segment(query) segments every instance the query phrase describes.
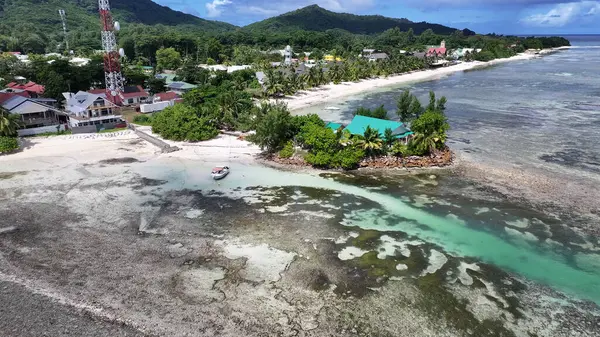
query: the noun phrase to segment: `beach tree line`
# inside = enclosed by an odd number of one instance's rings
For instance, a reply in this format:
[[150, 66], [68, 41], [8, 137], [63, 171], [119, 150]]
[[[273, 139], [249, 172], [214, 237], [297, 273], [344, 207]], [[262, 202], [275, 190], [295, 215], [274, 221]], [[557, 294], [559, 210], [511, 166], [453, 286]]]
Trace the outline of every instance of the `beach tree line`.
[[392, 75], [425, 69], [428, 66], [426, 60], [400, 54], [395, 54], [389, 59], [376, 62], [370, 62], [363, 58], [353, 58], [340, 62], [333, 62], [317, 65], [307, 68], [305, 72], [299, 74], [295, 66], [286, 66], [278, 68], [274, 68], [270, 66], [263, 68], [265, 73], [264, 90], [263, 92], [265, 96], [276, 97], [287, 95], [292, 95], [298, 91], [331, 83], [338, 84], [342, 82], [359, 81], [359, 80]]
[[[445, 115], [446, 97], [437, 98], [431, 91], [428, 105], [421, 104], [417, 98], [406, 90], [398, 99], [397, 116], [409, 125], [414, 134], [407, 143], [396, 140], [391, 129], [382, 131], [367, 127], [362, 135], [352, 135], [345, 129], [336, 130], [326, 127], [325, 122], [315, 115], [292, 116], [284, 104], [263, 104], [261, 109], [266, 112], [257, 116], [256, 133], [248, 139], [257, 144], [267, 153], [285, 158], [301, 153], [305, 162], [320, 168], [333, 168], [352, 169], [357, 167], [363, 159], [389, 155], [402, 157], [430, 155], [446, 148], [447, 132], [450, 128]], [[373, 110], [359, 108], [355, 114], [378, 118], [389, 118], [388, 112], [381, 106]]]

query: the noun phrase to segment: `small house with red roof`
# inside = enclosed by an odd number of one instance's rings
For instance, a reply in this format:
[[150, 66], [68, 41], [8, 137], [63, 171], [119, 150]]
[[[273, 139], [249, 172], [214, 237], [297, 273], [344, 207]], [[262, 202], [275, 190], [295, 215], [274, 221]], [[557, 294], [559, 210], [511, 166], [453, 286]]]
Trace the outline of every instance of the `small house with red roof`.
[[157, 101], [169, 101], [178, 102], [182, 101], [181, 97], [175, 92], [170, 91], [168, 92], [164, 92], [155, 94], [154, 99], [155, 103]]
[[440, 47], [436, 48], [436, 47], [429, 48], [426, 53], [427, 58], [428, 57], [434, 57], [436, 58], [445, 57], [447, 52], [445, 41], [441, 41]]
[[128, 86], [124, 87], [124, 92], [120, 95], [122, 99], [122, 104], [127, 106], [130, 105], [136, 105], [148, 102], [149, 93], [144, 90], [142, 86], [139, 85], [135, 86]]
[[15, 77], [15, 81], [8, 83], [7, 87], [14, 90], [22, 90], [27, 91], [30, 97], [34, 98], [42, 96], [45, 90], [44, 86], [43, 86], [31, 81], [27, 81], [24, 77]]

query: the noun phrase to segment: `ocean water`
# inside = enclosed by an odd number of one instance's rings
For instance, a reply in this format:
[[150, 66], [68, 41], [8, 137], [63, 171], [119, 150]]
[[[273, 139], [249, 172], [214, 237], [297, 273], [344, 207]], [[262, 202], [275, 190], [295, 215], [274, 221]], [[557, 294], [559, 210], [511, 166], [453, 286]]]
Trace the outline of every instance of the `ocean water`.
[[[600, 182], [600, 97], [600, 36], [570, 36], [574, 48], [536, 59], [510, 62], [486, 68], [457, 73], [432, 81], [400, 85], [383, 89], [357, 97], [330, 102], [300, 111], [318, 113], [326, 120], [347, 122], [351, 120], [353, 111], [360, 106], [373, 108], [383, 104], [394, 116], [397, 98], [403, 90], [409, 89], [427, 103], [429, 90], [448, 97], [447, 113], [451, 127], [449, 145], [472, 160], [526, 168], [539, 168], [569, 174], [574, 177], [584, 176]], [[340, 107], [335, 111], [323, 110], [329, 106]]]
[[[393, 115], [398, 95], [407, 88], [427, 102], [430, 89], [448, 98], [447, 113], [451, 127], [449, 145], [469, 160], [489, 164], [495, 167], [509, 166], [513, 168], [542, 170], [567, 182], [581, 179], [592, 186], [600, 186], [600, 40], [600, 36], [571, 36], [573, 48], [532, 60], [516, 61], [481, 69], [454, 74], [427, 82], [405, 84], [308, 108], [296, 113], [317, 113], [326, 120], [348, 122], [358, 106], [373, 108], [383, 104]], [[447, 252], [493, 264], [531, 280], [548, 286], [578, 298], [590, 300], [600, 305], [600, 243], [598, 239], [579, 235], [571, 229], [570, 221], [546, 214], [537, 214], [523, 205], [506, 201], [486, 201], [469, 197], [479, 191], [474, 186], [462, 186], [451, 179], [441, 180], [435, 187], [420, 189], [411, 184], [391, 179], [379, 180], [378, 191], [362, 191], [352, 179], [337, 185], [314, 181], [309, 184], [356, 194], [377, 202], [382, 208], [347, 215], [346, 224], [381, 230], [397, 230], [439, 246]], [[287, 184], [308, 179], [289, 177]], [[325, 110], [333, 105], [340, 110]], [[430, 204], [423, 208], [423, 200]]]

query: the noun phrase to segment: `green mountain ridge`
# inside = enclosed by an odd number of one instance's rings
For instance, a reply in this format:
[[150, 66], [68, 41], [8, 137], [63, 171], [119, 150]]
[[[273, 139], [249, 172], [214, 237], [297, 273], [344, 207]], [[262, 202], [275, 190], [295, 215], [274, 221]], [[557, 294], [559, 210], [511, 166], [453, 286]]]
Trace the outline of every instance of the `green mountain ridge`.
[[371, 34], [380, 33], [388, 29], [397, 27], [402, 31], [407, 31], [412, 28], [415, 34], [419, 34], [428, 29], [432, 29], [437, 34], [450, 34], [458, 29], [441, 25], [424, 22], [413, 22], [405, 18], [391, 18], [379, 15], [358, 15], [346, 13], [338, 13], [327, 10], [317, 5], [312, 5], [303, 8], [245, 26], [241, 29], [251, 31], [276, 32], [283, 32], [296, 30], [317, 31], [325, 31], [331, 29], [340, 29], [357, 34]]
[[[58, 13], [58, 9], [64, 9], [66, 13], [68, 30], [72, 31], [86, 29], [99, 31], [100, 23], [97, 0], [0, 0], [0, 35], [4, 35], [14, 27], [23, 25], [41, 33], [50, 35], [61, 33], [62, 25]], [[114, 19], [123, 23], [136, 23], [150, 25], [161, 24], [171, 26], [189, 25], [201, 30], [213, 32], [227, 31], [237, 29], [236, 26], [223, 22], [206, 20], [192, 15], [180, 12], [158, 4], [150, 0], [110, 0]]]

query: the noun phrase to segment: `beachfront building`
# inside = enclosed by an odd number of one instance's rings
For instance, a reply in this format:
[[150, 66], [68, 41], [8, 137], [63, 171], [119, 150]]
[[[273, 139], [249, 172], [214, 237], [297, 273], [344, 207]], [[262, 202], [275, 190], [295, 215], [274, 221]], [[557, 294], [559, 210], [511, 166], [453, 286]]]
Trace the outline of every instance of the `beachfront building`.
[[[149, 99], [149, 93], [143, 89], [140, 85], [136, 86], [126, 86], [123, 91], [117, 98], [118, 104], [125, 106], [137, 105], [147, 103]], [[87, 93], [101, 95], [105, 94], [106, 90], [104, 89], [95, 89], [87, 91], [89, 92]]]
[[387, 54], [385, 53], [372, 53], [365, 58], [367, 58], [369, 62], [374, 62], [382, 60], [386, 60], [389, 58]]
[[447, 51], [445, 41], [442, 41], [439, 47], [429, 47], [426, 53], [426, 57], [435, 58], [445, 58]]
[[478, 53], [482, 50], [481, 49], [469, 48], [457, 48], [450, 53], [450, 56], [454, 59], [458, 60], [459, 59], [463, 59], [466, 55]]
[[[381, 119], [357, 115], [353, 119], [349, 125], [345, 127], [345, 130], [349, 131], [351, 135], [363, 136], [366, 129], [369, 127], [378, 131], [380, 137], [384, 137], [385, 129], [391, 129], [396, 140], [404, 140], [406, 143], [413, 134], [402, 122]], [[339, 130], [339, 124], [329, 122], [328, 127], [332, 128], [336, 126]]]
[[31, 98], [16, 95], [11, 97], [7, 100], [1, 103], [2, 107], [11, 114], [19, 115], [21, 120], [22, 126], [18, 131], [19, 136], [26, 136], [49, 132], [55, 132], [65, 130], [68, 124], [69, 118], [65, 113], [54, 107], [43, 103]]
[[106, 125], [113, 125], [121, 122], [121, 117], [118, 113], [120, 108], [106, 98], [106, 93], [93, 93], [81, 91], [75, 94], [69, 93], [62, 93], [66, 100], [65, 105], [65, 109], [69, 116], [69, 123], [72, 128], [81, 127], [88, 127], [95, 126], [98, 131]]

